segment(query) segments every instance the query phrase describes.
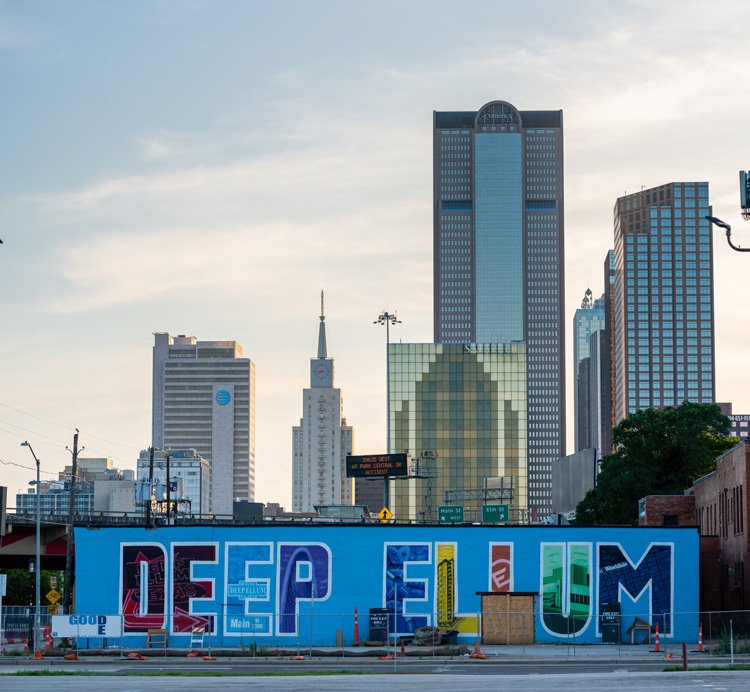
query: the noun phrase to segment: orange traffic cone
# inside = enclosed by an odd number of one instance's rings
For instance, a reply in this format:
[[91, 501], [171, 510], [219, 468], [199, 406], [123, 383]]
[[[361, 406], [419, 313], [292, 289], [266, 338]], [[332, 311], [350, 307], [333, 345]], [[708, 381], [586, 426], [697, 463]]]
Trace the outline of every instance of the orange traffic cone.
[[659, 625], [658, 621], [655, 626], [655, 647], [654, 652], [659, 652], [660, 650], [659, 626]]
[[354, 609], [354, 646], [359, 646], [359, 637], [358, 616], [358, 612], [356, 606]]
[[35, 654], [33, 658], [33, 660], [43, 660], [44, 657], [43, 656], [41, 650], [35, 650]]
[[486, 655], [480, 652], [479, 647], [479, 639], [477, 639], [475, 643], [474, 649], [472, 653], [470, 654], [470, 658], [475, 659], [486, 659]]
[[702, 627], [702, 623], [699, 623], [698, 647], [697, 651], [702, 653], [703, 651], [703, 642]]

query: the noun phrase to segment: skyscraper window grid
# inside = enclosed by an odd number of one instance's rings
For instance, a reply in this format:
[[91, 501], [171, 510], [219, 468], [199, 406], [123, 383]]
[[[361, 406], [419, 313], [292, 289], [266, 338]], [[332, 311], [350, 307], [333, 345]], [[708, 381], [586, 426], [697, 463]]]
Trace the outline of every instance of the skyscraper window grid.
[[712, 250], [709, 222], [702, 217], [710, 214], [707, 182], [694, 183], [673, 183], [618, 199], [615, 209], [615, 361], [614, 365], [615, 385], [614, 412], [616, 421], [637, 410], [648, 407], [674, 406], [686, 400], [698, 403], [709, 403], [715, 401], [715, 377]]
[[[565, 453], [564, 369], [563, 164], [562, 111], [518, 111], [510, 104], [496, 100], [476, 111], [434, 113], [434, 339], [439, 343], [519, 340], [528, 343], [528, 448], [531, 510], [533, 518], [541, 518], [550, 508], [551, 463]], [[464, 244], [459, 264], [446, 235], [459, 214], [464, 227]], [[456, 163], [449, 155], [461, 156], [461, 190], [446, 189], [455, 181]], [[461, 150], [440, 149], [460, 144]]]

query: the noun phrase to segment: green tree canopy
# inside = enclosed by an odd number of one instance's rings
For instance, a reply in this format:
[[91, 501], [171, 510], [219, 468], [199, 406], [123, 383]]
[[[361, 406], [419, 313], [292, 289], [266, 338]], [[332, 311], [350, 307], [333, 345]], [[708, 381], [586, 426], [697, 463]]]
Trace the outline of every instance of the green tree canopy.
[[616, 451], [604, 458], [596, 487], [588, 492], [576, 509], [576, 525], [630, 524], [638, 525], [638, 500], [646, 495], [665, 494], [682, 494], [697, 478], [715, 469], [715, 458], [736, 444], [737, 438], [728, 437], [731, 427], [729, 419], [723, 415], [717, 405], [685, 402], [676, 408], [640, 410], [620, 422], [613, 430], [613, 446]]

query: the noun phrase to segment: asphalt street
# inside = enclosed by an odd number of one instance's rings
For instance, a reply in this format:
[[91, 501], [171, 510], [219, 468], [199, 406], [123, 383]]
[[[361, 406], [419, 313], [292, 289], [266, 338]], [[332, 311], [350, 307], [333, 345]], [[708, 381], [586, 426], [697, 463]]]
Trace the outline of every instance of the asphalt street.
[[0, 688], [14, 691], [55, 692], [60, 689], [76, 689], [82, 691], [142, 692], [181, 690], [198, 690], [202, 692], [256, 689], [293, 690], [324, 690], [379, 691], [425, 689], [447, 684], [464, 692], [486, 692], [489, 685], [496, 685], [506, 689], [547, 692], [551, 689], [568, 690], [585, 690], [589, 692], [609, 692], [617, 688], [627, 688], [629, 692], [682, 692], [686, 690], [720, 690], [730, 692], [746, 692], [750, 687], [750, 672], [738, 671], [683, 672], [666, 673], [621, 671], [612, 673], [580, 674], [576, 673], [507, 675], [490, 682], [486, 676], [459, 674], [436, 678], [437, 670], [430, 674], [411, 674], [339, 675], [315, 677], [285, 676], [261, 677], [116, 677], [101, 676], [83, 677], [0, 677]]

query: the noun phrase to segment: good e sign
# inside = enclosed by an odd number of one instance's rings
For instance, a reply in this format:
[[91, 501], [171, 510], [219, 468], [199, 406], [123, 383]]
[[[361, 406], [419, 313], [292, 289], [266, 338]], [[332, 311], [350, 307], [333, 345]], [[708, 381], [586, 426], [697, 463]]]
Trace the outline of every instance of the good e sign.
[[122, 630], [122, 616], [83, 614], [52, 616], [51, 621], [52, 637], [120, 637]]

